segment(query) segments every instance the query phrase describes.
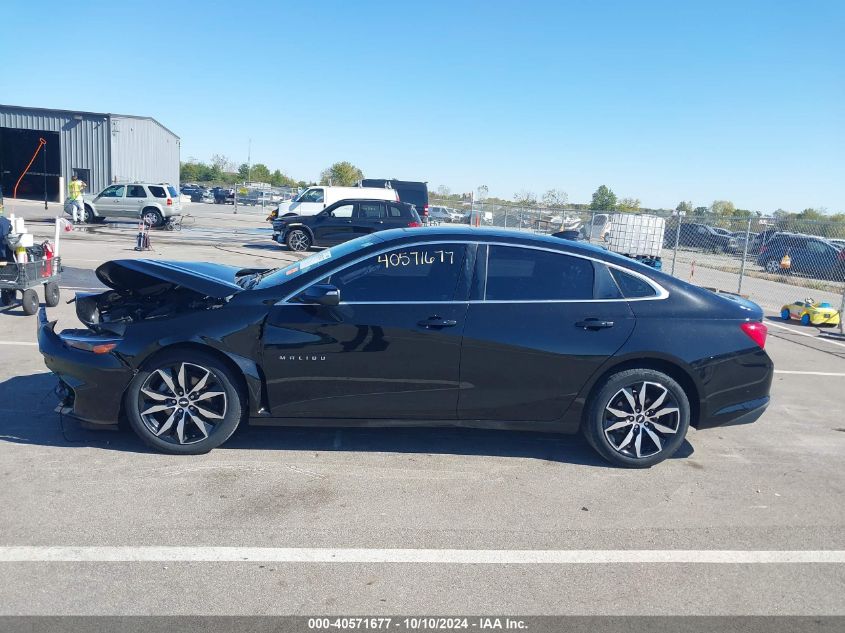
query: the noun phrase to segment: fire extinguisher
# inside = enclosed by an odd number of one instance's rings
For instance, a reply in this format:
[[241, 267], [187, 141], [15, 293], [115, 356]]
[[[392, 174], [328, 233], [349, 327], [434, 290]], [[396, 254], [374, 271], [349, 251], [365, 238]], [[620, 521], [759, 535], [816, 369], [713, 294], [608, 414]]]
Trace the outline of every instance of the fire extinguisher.
[[52, 243], [48, 240], [46, 240], [42, 243], [42, 247], [44, 251], [46, 263], [43, 270], [42, 275], [44, 277], [49, 277], [53, 274], [52, 264], [52, 260], [54, 256], [54, 251]]

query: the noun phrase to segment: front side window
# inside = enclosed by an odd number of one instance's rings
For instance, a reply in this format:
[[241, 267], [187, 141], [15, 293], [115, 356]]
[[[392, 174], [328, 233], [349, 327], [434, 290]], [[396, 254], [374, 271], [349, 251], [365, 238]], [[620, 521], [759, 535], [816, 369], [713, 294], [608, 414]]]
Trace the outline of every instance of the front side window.
[[125, 189], [125, 185], [113, 185], [105, 189], [102, 193], [100, 197], [107, 197], [112, 198], [123, 197]]
[[143, 186], [139, 185], [130, 185], [127, 190], [127, 194], [126, 194], [128, 198], [146, 198], [147, 194]]
[[150, 186], [149, 189], [152, 195], [157, 198], [167, 198], [167, 193], [164, 187], [160, 186]]
[[309, 189], [304, 192], [300, 197], [298, 201], [301, 202], [320, 203], [324, 203], [324, 190], [319, 188], [314, 189]]
[[594, 272], [592, 263], [588, 260], [563, 254], [539, 250], [516, 247], [490, 245], [487, 266], [486, 300], [514, 301], [531, 300], [580, 300], [593, 298]]
[[464, 263], [467, 248], [465, 244], [449, 244], [404, 247], [372, 256], [333, 274], [321, 282], [331, 284], [339, 288], [341, 302], [451, 301], [455, 299], [455, 293], [464, 270]]
[[340, 206], [334, 209], [330, 213], [331, 217], [338, 218], [351, 218], [353, 213], [354, 205], [350, 204]]

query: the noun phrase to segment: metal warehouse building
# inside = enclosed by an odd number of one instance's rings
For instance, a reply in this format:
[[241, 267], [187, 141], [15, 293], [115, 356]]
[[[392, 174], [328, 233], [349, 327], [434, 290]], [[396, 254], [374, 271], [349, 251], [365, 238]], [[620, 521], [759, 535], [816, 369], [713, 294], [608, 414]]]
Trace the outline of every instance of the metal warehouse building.
[[[17, 183], [17, 198], [44, 200], [59, 201], [64, 201], [66, 186], [72, 175], [77, 175], [89, 185], [87, 191], [97, 193], [111, 183], [121, 181], [168, 182], [178, 186], [180, 169], [180, 138], [151, 117], [47, 109], [0, 105], [0, 183], [4, 197], [12, 197]], [[25, 176], [21, 177], [31, 160], [31, 165]]]

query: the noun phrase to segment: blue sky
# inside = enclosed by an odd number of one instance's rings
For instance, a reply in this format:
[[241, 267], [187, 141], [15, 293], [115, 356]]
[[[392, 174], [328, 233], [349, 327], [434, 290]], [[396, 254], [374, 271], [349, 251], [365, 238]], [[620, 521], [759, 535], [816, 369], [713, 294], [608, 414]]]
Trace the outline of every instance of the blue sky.
[[600, 183], [653, 207], [673, 207], [683, 198], [704, 206], [716, 199], [731, 199], [738, 207], [765, 211], [823, 206], [834, 212], [845, 208], [845, 2], [816, 0], [808, 2], [749, 1], [395, 2], [54, 2], [12, 2], [3, 9], [1, 103], [153, 116], [181, 136], [183, 158], [223, 153], [240, 163], [246, 160], [248, 139], [252, 138], [252, 159], [307, 181], [335, 160], [351, 160], [368, 176], [419, 179], [465, 192], [485, 183], [492, 194], [508, 198], [520, 190], [564, 189], [574, 202], [586, 201]]

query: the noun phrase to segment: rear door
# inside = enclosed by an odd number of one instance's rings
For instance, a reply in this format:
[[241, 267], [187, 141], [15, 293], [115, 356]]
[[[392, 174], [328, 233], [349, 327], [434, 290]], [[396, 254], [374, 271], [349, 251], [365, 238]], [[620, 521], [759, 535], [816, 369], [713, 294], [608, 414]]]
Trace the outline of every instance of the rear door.
[[147, 201], [148, 193], [143, 185], [132, 184], [127, 186], [126, 194], [125, 215], [140, 217], [141, 210], [143, 209]]
[[467, 306], [466, 295], [476, 245], [453, 242], [400, 247], [374, 253], [335, 272], [319, 281], [339, 288], [340, 304], [332, 307], [299, 303], [296, 298], [272, 307], [265, 326], [262, 345], [270, 408], [273, 417], [444, 420], [455, 419], [458, 399], [460, 350]]
[[357, 212], [353, 223], [356, 236], [361, 236], [386, 229], [386, 203], [379, 201], [359, 201], [357, 204]]
[[601, 365], [625, 343], [634, 328], [633, 313], [604, 265], [581, 257], [530, 247], [510, 245], [479, 246], [477, 271], [466, 319], [461, 359], [461, 389], [458, 415], [462, 419], [513, 421], [552, 421], [561, 418], [585, 383]]

